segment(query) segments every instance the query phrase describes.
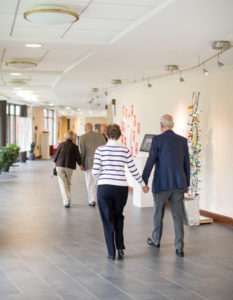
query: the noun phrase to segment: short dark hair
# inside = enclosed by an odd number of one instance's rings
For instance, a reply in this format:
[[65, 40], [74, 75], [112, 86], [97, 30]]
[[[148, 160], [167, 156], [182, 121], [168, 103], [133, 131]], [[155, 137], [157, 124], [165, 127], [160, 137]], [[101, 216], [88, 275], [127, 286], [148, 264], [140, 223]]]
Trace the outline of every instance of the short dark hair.
[[120, 138], [121, 134], [121, 130], [119, 125], [115, 124], [111, 124], [107, 126], [106, 129], [106, 134], [108, 138], [118, 140]]

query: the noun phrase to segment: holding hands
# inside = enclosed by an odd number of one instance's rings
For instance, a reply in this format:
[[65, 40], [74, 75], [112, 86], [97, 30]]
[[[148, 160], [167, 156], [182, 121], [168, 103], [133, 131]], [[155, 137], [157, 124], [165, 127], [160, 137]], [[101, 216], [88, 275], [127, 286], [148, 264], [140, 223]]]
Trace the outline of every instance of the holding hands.
[[144, 193], [148, 193], [149, 192], [149, 188], [148, 185], [146, 185], [142, 187], [142, 189]]

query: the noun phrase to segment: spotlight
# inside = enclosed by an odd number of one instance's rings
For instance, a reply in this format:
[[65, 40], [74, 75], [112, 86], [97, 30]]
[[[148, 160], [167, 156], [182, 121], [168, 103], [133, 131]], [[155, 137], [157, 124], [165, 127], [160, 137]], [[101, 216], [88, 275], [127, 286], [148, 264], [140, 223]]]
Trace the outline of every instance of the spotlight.
[[181, 83], [185, 81], [183, 77], [182, 78], [182, 73], [180, 71], [180, 79], [179, 79]]
[[224, 63], [223, 63], [218, 60], [217, 64], [220, 69], [222, 66], [224, 66]]
[[218, 60], [217, 64], [220, 69], [223, 65], [224, 67], [224, 64], [223, 63], [219, 61], [219, 52], [218, 54]]
[[206, 69], [205, 68], [203, 63], [203, 72], [206, 77], [208, 74], [208, 70]]
[[148, 83], [148, 88], [151, 88], [152, 86], [152, 85], [149, 81]]

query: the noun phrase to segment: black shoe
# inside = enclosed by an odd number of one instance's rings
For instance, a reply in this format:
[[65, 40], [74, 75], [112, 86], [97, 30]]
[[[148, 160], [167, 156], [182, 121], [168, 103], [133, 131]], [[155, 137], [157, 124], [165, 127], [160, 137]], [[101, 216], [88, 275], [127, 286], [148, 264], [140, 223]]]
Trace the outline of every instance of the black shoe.
[[147, 243], [148, 245], [153, 246], [157, 248], [160, 248], [160, 243], [154, 243], [150, 237], [148, 238], [147, 239]]
[[176, 255], [180, 257], [184, 257], [184, 252], [182, 248], [178, 248], [180, 249], [176, 249]]
[[94, 207], [95, 207], [96, 203], [94, 200], [93, 202], [89, 203], [89, 206]]
[[65, 204], [64, 206], [65, 208], [69, 208], [70, 206], [70, 204]]
[[108, 255], [107, 257], [109, 260], [113, 260], [114, 261], [115, 260], [115, 256]]
[[121, 249], [119, 249], [118, 252], [118, 259], [123, 259], [124, 257], [124, 251]]

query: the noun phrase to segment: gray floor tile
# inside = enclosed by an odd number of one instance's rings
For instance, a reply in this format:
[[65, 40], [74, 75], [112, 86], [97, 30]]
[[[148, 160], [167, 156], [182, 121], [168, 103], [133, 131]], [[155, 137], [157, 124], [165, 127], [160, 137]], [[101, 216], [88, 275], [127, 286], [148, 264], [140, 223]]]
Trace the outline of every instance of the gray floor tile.
[[112, 300], [116, 299], [161, 300], [197, 300], [231, 300], [233, 292], [232, 284], [233, 272], [233, 230], [218, 224], [193, 227], [185, 227], [185, 257], [181, 259], [175, 256], [173, 243], [174, 239], [173, 221], [169, 209], [165, 211], [164, 226], [164, 231], [160, 250], [146, 245], [146, 238], [151, 235], [153, 208], [140, 208], [132, 206], [132, 195], [130, 195], [125, 210], [125, 259], [121, 261], [108, 261], [102, 226], [98, 209], [88, 207], [86, 190], [83, 173], [77, 169], [72, 178], [72, 207], [68, 210], [63, 207], [58, 184], [56, 178], [49, 178], [53, 164], [49, 161], [27, 161], [27, 164], [20, 164], [18, 169], [14, 171], [14, 179], [0, 181], [0, 218], [1, 222], [0, 235], [0, 300], [29, 300], [78, 299], [82, 300], [95, 299]]

